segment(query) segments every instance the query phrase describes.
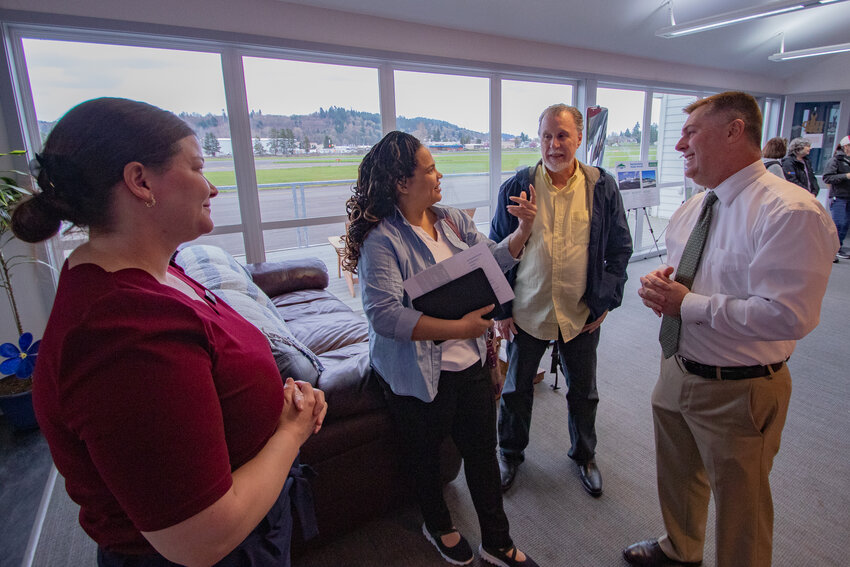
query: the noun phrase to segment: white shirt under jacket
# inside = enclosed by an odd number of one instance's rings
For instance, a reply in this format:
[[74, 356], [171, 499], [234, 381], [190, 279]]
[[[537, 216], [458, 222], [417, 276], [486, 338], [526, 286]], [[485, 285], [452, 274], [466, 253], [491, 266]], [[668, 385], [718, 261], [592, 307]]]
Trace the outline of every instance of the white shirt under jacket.
[[[797, 341], [817, 326], [822, 301], [838, 244], [835, 225], [821, 204], [807, 191], [768, 172], [760, 160], [737, 172], [714, 189], [717, 196], [710, 230], [691, 293], [686, 295], [681, 307], [682, 328], [678, 354], [688, 359], [714, 366], [742, 366], [761, 365], [783, 361], [791, 355]], [[698, 193], [675, 212], [667, 228], [668, 265], [678, 266], [683, 249], [700, 213], [705, 193]]]

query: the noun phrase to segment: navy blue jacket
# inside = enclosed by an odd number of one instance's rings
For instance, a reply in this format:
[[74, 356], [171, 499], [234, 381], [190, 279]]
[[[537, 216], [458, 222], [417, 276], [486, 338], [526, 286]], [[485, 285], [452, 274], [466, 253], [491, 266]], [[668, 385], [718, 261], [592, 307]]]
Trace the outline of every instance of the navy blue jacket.
[[[632, 241], [621, 196], [613, 177], [600, 168], [591, 167], [577, 162], [584, 172], [587, 179], [592, 180], [598, 170], [599, 178], [594, 187], [589, 236], [587, 281], [583, 299], [590, 311], [589, 321], [595, 320], [605, 312], [621, 305], [625, 282], [627, 278], [626, 268], [632, 253]], [[490, 238], [498, 243], [518, 227], [518, 219], [507, 212], [506, 206], [514, 203], [509, 200], [509, 196], [519, 196], [533, 181], [536, 168], [542, 165], [540, 161], [536, 166], [522, 169], [500, 186], [496, 211], [491, 223]], [[513, 287], [516, 278], [517, 266], [507, 272], [508, 280]], [[502, 305], [508, 317], [512, 316], [512, 303]]]

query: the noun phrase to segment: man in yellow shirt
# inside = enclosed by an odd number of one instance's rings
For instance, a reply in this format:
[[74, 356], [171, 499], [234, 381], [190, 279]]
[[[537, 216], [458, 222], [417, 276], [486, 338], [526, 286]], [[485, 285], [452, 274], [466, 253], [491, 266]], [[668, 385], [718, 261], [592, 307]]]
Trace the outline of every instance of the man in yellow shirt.
[[601, 169], [580, 163], [574, 156], [582, 141], [583, 117], [579, 109], [558, 103], [543, 110], [539, 124], [542, 159], [537, 165], [519, 171], [501, 186], [498, 206], [491, 224], [490, 238], [498, 242], [512, 232], [517, 223], [506, 211], [511, 196], [517, 196], [532, 184], [536, 191], [538, 211], [522, 260], [508, 275], [516, 296], [511, 305], [506, 306], [507, 318], [495, 321], [497, 332], [508, 341], [508, 371], [502, 395], [499, 421], [500, 465], [502, 489], [507, 491], [512, 485], [528, 444], [533, 400], [533, 380], [542, 355], [552, 340], [556, 342], [567, 386], [568, 422], [571, 444], [568, 455], [576, 462], [583, 486], [593, 497], [602, 494], [602, 478], [595, 461], [596, 436], [595, 419], [598, 396], [596, 384], [596, 351], [600, 335], [599, 328], [609, 311], [621, 304], [628, 261], [632, 252], [632, 242], [621, 197], [613, 177]]

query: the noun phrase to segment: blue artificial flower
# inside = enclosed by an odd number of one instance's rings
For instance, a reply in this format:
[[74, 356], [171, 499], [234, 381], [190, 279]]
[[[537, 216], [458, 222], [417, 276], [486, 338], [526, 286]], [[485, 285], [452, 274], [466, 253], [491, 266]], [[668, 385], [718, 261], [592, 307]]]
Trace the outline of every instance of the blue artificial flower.
[[19, 348], [11, 343], [5, 343], [0, 346], [0, 355], [8, 359], [0, 363], [0, 375], [9, 376], [13, 374], [20, 379], [25, 379], [31, 377], [33, 372], [37, 356], [40, 340], [33, 342], [33, 337], [31, 333], [27, 332], [21, 335], [18, 342]]

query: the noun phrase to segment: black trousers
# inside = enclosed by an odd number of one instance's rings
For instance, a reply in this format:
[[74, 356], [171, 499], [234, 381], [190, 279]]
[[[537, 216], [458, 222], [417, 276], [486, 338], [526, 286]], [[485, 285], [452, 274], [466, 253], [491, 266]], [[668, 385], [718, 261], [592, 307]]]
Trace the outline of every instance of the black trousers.
[[[567, 342], [563, 341], [559, 333], [557, 345], [567, 388], [568, 423], [571, 445], [568, 456], [580, 464], [585, 463], [594, 458], [597, 439], [595, 427], [596, 412], [599, 400], [596, 378], [597, 357], [596, 353], [600, 338], [601, 328], [592, 333], [582, 333]], [[501, 410], [499, 418], [499, 442], [502, 455], [507, 461], [520, 462], [524, 461], [524, 451], [529, 443], [534, 391], [533, 381], [540, 361], [550, 341], [536, 338], [517, 327], [517, 333], [512, 341], [507, 344], [508, 369], [501, 399]]]
[[400, 432], [406, 451], [406, 461], [414, 479], [417, 499], [427, 528], [432, 532], [449, 531], [454, 526], [444, 498], [440, 472], [439, 448], [445, 438], [450, 434], [462, 456], [467, 484], [478, 518], [484, 547], [503, 548], [513, 545], [509, 532], [509, 525], [503, 507], [496, 448], [496, 408], [489, 372], [479, 363], [461, 371], [441, 373], [437, 397], [428, 403], [411, 396], [395, 395], [383, 379], [385, 396]]

